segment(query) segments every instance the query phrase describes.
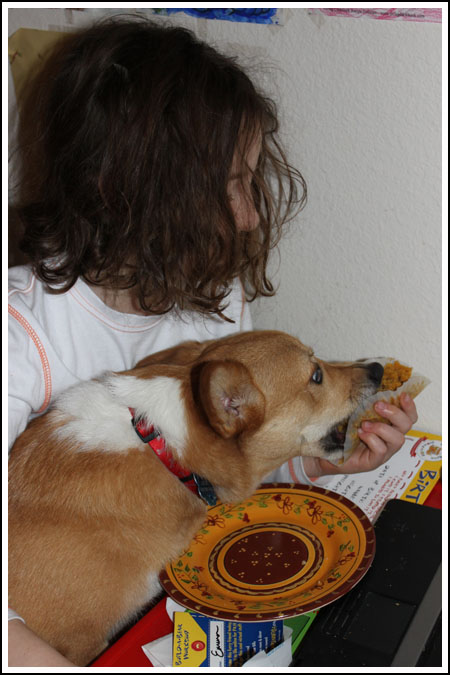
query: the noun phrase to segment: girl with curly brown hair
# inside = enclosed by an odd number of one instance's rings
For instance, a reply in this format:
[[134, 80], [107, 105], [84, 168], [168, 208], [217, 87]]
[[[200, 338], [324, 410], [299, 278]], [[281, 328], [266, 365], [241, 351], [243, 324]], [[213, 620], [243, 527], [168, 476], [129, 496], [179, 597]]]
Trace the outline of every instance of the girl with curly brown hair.
[[[277, 139], [278, 124], [275, 104], [258, 90], [235, 60], [221, 54], [183, 28], [158, 25], [143, 19], [106, 21], [62, 39], [21, 105], [20, 144], [22, 155], [20, 198], [17, 211], [24, 228], [22, 249], [31, 263], [10, 269], [9, 406], [10, 447], [32, 417], [45, 411], [55, 396], [77, 382], [95, 377], [105, 370], [127, 370], [143, 357], [188, 339], [205, 340], [252, 328], [247, 301], [275, 293], [266, 271], [269, 254], [280, 239], [284, 225], [299, 212], [306, 198], [306, 187], [301, 174], [290, 166]], [[399, 448], [415, 414], [413, 402], [389, 413], [392, 423], [365, 435], [367, 446], [339, 471], [347, 472], [373, 469]], [[61, 657], [37, 641], [20, 621], [13, 621], [12, 665], [63, 665]], [[309, 477], [337, 471], [311, 458], [306, 468], [299, 459], [295, 478], [307, 482]]]
[[183, 28], [165, 27], [137, 19], [106, 21], [62, 40], [33, 84], [21, 109], [22, 172], [17, 212], [25, 229], [21, 247], [31, 264], [10, 270], [14, 344], [23, 356], [23, 340], [35, 334], [40, 348], [31, 351], [28, 369], [42, 381], [24, 398], [18, 390], [12, 436], [16, 437], [33, 413], [42, 412], [57, 393], [79, 379], [86, 379], [106, 369], [128, 369], [141, 357], [185, 339], [204, 339], [251, 327], [246, 300], [275, 292], [265, 272], [269, 253], [280, 238], [283, 226], [303, 204], [306, 194], [304, 180], [287, 162], [275, 135], [278, 127], [275, 105], [256, 90], [251, 81], [233, 59], [223, 56]]

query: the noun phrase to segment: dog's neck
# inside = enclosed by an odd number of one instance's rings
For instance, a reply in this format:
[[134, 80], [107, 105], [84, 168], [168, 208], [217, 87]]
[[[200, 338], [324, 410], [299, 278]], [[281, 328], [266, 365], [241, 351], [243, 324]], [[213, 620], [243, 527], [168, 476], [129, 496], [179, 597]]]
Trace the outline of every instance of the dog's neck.
[[[139, 440], [131, 423], [130, 407], [134, 410], [136, 418], [148, 425], [152, 424], [159, 430], [175, 460], [182, 466], [188, 465], [193, 472], [199, 471], [210, 480], [212, 475], [220, 474], [220, 485], [214, 482], [215, 489], [221, 501], [237, 501], [246, 493], [246, 486], [253, 482], [255, 467], [241, 473], [231, 481], [225, 481], [227, 474], [217, 469], [216, 459], [206, 456], [195, 466], [191, 466], [186, 457], [190, 439], [196, 434], [200, 443], [202, 438], [189, 423], [189, 410], [193, 407], [184, 383], [180, 378], [160, 375], [150, 378], [139, 378], [133, 375], [108, 373], [96, 380], [88, 381], [70, 388], [58, 397], [52, 415], [65, 423], [58, 425], [57, 433], [60, 438], [75, 440], [78, 452], [100, 451], [105, 453], [126, 452], [132, 447], [146, 448]], [[239, 451], [225, 452], [227, 444], [222, 439], [221, 461], [227, 462], [232, 456], [234, 464], [241, 460]], [[212, 463], [215, 468], [211, 470]]]
[[209, 506], [216, 505], [217, 499], [213, 486], [204, 478], [183, 468], [173, 457], [166, 445], [166, 443], [159, 430], [152, 423], [150, 426], [143, 421], [136, 418], [135, 411], [130, 408], [131, 422], [133, 427], [141, 441], [149, 446], [168, 470], [172, 473], [189, 489], [193, 492]]

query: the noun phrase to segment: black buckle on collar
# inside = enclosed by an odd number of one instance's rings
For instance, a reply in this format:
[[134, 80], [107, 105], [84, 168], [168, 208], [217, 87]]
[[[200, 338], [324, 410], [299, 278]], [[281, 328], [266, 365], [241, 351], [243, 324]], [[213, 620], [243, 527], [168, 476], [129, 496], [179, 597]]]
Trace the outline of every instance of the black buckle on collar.
[[143, 443], [148, 443], [161, 435], [158, 429], [154, 428], [154, 431], [149, 434], [150, 435], [145, 436], [141, 433], [137, 427], [137, 425], [136, 421], [134, 417], [132, 417], [131, 422], [134, 429], [136, 433]]
[[195, 483], [196, 483], [199, 496], [210, 506], [216, 505], [217, 501], [217, 497], [215, 493], [214, 488], [210, 482], [206, 479], [194, 473], [193, 476]]
[[180, 482], [185, 483], [193, 480], [197, 487], [198, 496], [210, 506], [216, 505], [217, 501], [217, 497], [215, 493], [214, 489], [211, 483], [204, 478], [194, 473], [192, 473], [187, 476], [179, 478]]

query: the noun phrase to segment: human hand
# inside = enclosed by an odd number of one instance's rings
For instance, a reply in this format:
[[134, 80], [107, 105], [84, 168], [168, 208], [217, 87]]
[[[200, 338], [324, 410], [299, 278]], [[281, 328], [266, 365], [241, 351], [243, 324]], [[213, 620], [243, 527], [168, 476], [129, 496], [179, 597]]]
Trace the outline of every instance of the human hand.
[[402, 393], [400, 397], [400, 407], [379, 400], [374, 406], [375, 411], [381, 416], [387, 419], [390, 423], [364, 421], [358, 431], [358, 435], [362, 441], [346, 462], [337, 466], [325, 459], [314, 457], [303, 457], [303, 463], [304, 469], [309, 477], [315, 477], [333, 474], [347, 474], [371, 471], [385, 463], [404, 445], [405, 435], [417, 421], [418, 417], [415, 404], [411, 397]]

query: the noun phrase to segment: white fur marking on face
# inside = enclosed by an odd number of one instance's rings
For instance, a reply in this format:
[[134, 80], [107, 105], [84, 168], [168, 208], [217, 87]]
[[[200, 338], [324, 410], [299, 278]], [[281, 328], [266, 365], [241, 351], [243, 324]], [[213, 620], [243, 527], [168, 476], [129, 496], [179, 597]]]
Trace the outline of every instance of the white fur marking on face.
[[142, 379], [131, 376], [109, 374], [100, 380], [88, 381], [70, 388], [57, 399], [52, 415], [56, 421], [63, 418], [66, 424], [55, 431], [58, 437], [69, 439], [76, 443], [82, 443], [83, 450], [98, 449], [108, 452], [125, 451], [131, 447], [146, 448], [146, 444], [140, 441], [132, 426], [129, 407], [135, 409], [135, 416], [143, 418], [149, 423], [156, 426], [180, 459], [185, 446], [187, 430], [184, 403], [181, 390], [181, 382], [175, 378], [161, 377]]
[[302, 435], [306, 441], [310, 443], [312, 442], [319, 441], [327, 433], [329, 429], [332, 425], [329, 423], [325, 424], [323, 423], [312, 423], [308, 425], [302, 429]]

